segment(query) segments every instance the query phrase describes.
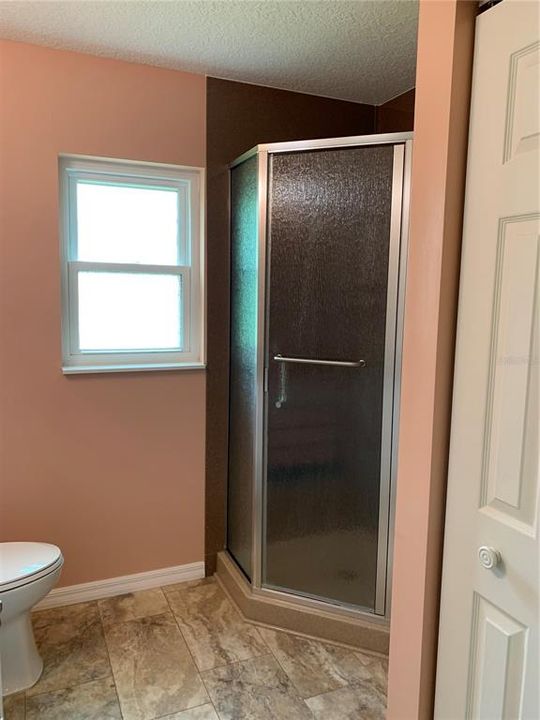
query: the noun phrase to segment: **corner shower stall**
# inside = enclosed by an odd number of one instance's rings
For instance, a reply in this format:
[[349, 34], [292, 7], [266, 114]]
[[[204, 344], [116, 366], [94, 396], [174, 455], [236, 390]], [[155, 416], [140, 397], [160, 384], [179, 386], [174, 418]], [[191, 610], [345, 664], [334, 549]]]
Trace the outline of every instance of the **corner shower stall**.
[[407, 241], [409, 176], [412, 135], [407, 133], [258, 145], [231, 165], [231, 326], [227, 550], [255, 593], [271, 598], [283, 598], [312, 607], [343, 609], [355, 614], [388, 617], [401, 351], [401, 334]]

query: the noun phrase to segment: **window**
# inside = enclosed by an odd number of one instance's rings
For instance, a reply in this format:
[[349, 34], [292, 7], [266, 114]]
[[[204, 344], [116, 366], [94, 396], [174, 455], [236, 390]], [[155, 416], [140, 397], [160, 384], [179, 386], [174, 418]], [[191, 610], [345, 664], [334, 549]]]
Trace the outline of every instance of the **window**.
[[204, 367], [204, 332], [202, 212], [201, 193], [203, 169], [68, 157], [61, 157], [60, 162], [60, 195], [62, 218], [62, 255], [63, 371], [67, 373]]

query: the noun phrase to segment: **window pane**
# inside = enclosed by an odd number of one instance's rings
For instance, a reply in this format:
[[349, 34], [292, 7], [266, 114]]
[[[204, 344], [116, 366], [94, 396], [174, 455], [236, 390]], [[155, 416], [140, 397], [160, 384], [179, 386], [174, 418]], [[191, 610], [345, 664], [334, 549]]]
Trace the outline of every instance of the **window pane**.
[[119, 186], [78, 181], [77, 186], [77, 210], [78, 260], [88, 261], [154, 264], [178, 264], [178, 192], [174, 190]]
[[81, 350], [91, 351], [102, 350], [137, 350], [182, 349], [182, 315], [181, 311], [182, 289], [182, 277], [178, 275], [136, 274], [85, 271], [78, 273], [79, 307], [79, 345]]

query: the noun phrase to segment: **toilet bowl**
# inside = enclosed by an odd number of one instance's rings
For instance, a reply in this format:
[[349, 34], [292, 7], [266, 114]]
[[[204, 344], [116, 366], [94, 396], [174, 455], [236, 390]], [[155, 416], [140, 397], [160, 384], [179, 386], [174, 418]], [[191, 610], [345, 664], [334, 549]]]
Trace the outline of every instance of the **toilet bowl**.
[[8, 695], [35, 685], [41, 674], [44, 665], [38, 653], [34, 639], [30, 614], [32, 609], [54, 586], [59, 578], [64, 559], [59, 548], [51, 544], [30, 542], [0, 543], [0, 659], [2, 695]]

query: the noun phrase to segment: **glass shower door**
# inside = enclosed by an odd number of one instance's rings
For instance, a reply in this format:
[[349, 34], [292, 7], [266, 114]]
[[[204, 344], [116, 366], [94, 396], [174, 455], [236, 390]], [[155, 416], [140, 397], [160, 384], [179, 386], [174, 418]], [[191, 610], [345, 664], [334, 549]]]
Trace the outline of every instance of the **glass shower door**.
[[250, 580], [253, 574], [252, 561], [253, 550], [252, 521], [253, 488], [257, 401], [257, 346], [258, 342], [257, 323], [257, 280], [258, 270], [257, 237], [258, 193], [257, 174], [258, 170], [257, 157], [253, 156], [233, 169], [231, 176], [231, 312], [229, 418], [227, 530], [227, 547], [238, 565]]
[[379, 506], [383, 436], [383, 402], [387, 300], [394, 156], [394, 147], [390, 145], [271, 154], [269, 166], [267, 328], [266, 461], [262, 586], [370, 609], [375, 609], [379, 532]]

